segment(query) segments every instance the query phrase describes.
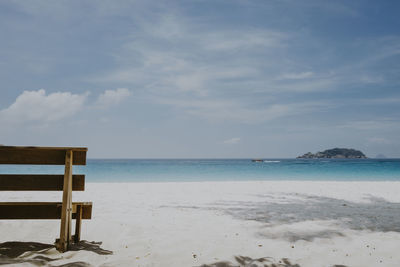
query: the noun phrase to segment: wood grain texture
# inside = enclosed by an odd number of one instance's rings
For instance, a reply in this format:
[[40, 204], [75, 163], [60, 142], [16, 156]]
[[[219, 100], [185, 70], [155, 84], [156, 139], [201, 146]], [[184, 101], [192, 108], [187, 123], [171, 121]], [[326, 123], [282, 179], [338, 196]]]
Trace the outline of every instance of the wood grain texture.
[[62, 150], [67, 151], [65, 150], [82, 151], [88, 151], [88, 148], [86, 147], [55, 147], [37, 146], [8, 146], [0, 145], [0, 149], [5, 149], [5, 150], [9, 149], [22, 150], [28, 150], [26, 149], [35, 150]]
[[[72, 175], [72, 169], [73, 165], [86, 165], [86, 160], [87, 148], [81, 147], [13, 147], [0, 145], [0, 164], [18, 164], [41, 165], [65, 165], [65, 170], [64, 175], [40, 174], [0, 174], [0, 191], [63, 191], [62, 202], [0, 202], [0, 219], [61, 219], [60, 232], [60, 237], [56, 244], [57, 249], [62, 252], [67, 251], [69, 246], [74, 240], [79, 242], [80, 236], [82, 219], [91, 219], [92, 209], [92, 202], [72, 202], [72, 191], [83, 191], [85, 186], [85, 175]], [[72, 219], [76, 219], [76, 227], [74, 239], [72, 239]]]
[[67, 150], [65, 157], [65, 170], [63, 186], [63, 192], [62, 203], [61, 216], [60, 239], [59, 243], [57, 245], [57, 249], [63, 252], [66, 251], [71, 240], [71, 233], [72, 225], [71, 227], [72, 221], [71, 223], [72, 217], [72, 173], [73, 151]]
[[73, 165], [86, 165], [86, 160], [87, 148], [66, 148], [44, 147], [20, 147], [4, 146], [0, 146], [0, 164], [21, 164], [44, 165], [65, 165], [65, 159], [66, 151], [72, 150], [74, 155], [73, 160]]
[[[35, 219], [61, 219], [61, 212], [62, 202], [1, 202], [0, 205], [0, 220]], [[77, 207], [78, 205], [82, 207], [82, 219], [91, 219], [92, 209], [92, 202], [72, 202], [72, 218], [76, 220]]]
[[[63, 191], [63, 185], [64, 175], [37, 174], [0, 174], [0, 191]], [[85, 187], [85, 175], [72, 175], [72, 191], [84, 191]]]
[[83, 208], [81, 205], [78, 205], [77, 208], [75, 215], [76, 213], [75, 235], [73, 237], [74, 242], [77, 243], [80, 241], [81, 231], [81, 224], [82, 220]]

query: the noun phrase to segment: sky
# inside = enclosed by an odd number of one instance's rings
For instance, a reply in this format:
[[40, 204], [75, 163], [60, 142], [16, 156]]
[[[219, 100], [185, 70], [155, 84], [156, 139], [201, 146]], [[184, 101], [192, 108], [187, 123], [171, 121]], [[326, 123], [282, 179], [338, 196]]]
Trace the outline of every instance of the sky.
[[111, 1], [70, 0], [66, 1], [14, 1], [2, 0], [0, 8], [0, 144], [10, 145], [65, 146], [84, 146], [89, 148], [88, 158], [290, 158], [306, 153], [338, 147], [359, 149], [371, 158], [381, 153], [388, 157], [400, 157], [400, 9], [400, 1], [329, 1], [261, 0]]

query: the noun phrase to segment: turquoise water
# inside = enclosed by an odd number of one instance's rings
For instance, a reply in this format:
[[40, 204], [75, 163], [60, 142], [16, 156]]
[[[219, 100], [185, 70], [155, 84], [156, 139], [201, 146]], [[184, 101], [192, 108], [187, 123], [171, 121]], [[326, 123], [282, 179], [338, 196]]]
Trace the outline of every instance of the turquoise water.
[[[88, 182], [143, 182], [198, 181], [236, 181], [259, 180], [286, 180], [349, 181], [400, 181], [400, 159], [298, 159], [269, 159], [262, 162], [253, 162], [249, 159], [89, 159], [87, 165], [74, 167], [74, 173], [84, 173]], [[63, 173], [63, 166], [32, 166], [10, 165], [0, 165], [0, 173]]]

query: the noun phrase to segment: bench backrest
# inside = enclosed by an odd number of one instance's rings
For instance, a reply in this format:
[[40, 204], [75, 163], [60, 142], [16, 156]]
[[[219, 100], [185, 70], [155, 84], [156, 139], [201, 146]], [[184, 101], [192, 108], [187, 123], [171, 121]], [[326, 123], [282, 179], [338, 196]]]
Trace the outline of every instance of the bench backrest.
[[78, 242], [80, 238], [81, 219], [90, 219], [92, 206], [91, 203], [72, 203], [72, 190], [84, 190], [84, 175], [72, 175], [72, 169], [73, 165], [86, 165], [86, 158], [87, 148], [57, 147], [22, 147], [0, 146], [0, 164], [59, 165], [64, 165], [64, 175], [24, 174], [0, 174], [0, 191], [43, 191], [58, 190], [63, 191], [62, 199], [61, 203], [56, 202], [52, 203], [48, 202], [34, 202], [24, 203], [0, 202], [1, 219], [61, 219], [60, 237], [56, 242], [57, 249], [63, 252], [67, 250], [69, 245], [72, 241], [72, 218], [76, 217], [76, 223], [74, 241]]
[[86, 165], [86, 158], [87, 148], [81, 147], [31, 147], [9, 146], [0, 146], [0, 164], [11, 164], [52, 165], [65, 165], [65, 156], [67, 151], [72, 150], [73, 152], [73, 165]]
[[[72, 165], [86, 165], [86, 158], [87, 148], [77, 147], [26, 147], [4, 146], [0, 146], [0, 164], [15, 164], [38, 165], [66, 165], [66, 155], [67, 151], [72, 151]], [[64, 183], [64, 175], [50, 174], [0, 174], [0, 191], [63, 191]], [[72, 190], [77, 191], [84, 191], [85, 187], [85, 175], [72, 175]]]

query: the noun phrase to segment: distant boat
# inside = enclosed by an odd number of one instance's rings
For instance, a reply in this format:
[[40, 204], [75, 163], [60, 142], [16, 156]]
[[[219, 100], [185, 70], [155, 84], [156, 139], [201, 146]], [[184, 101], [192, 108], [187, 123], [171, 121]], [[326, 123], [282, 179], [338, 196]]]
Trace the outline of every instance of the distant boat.
[[250, 161], [255, 162], [264, 162], [264, 160], [260, 159], [253, 159]]

